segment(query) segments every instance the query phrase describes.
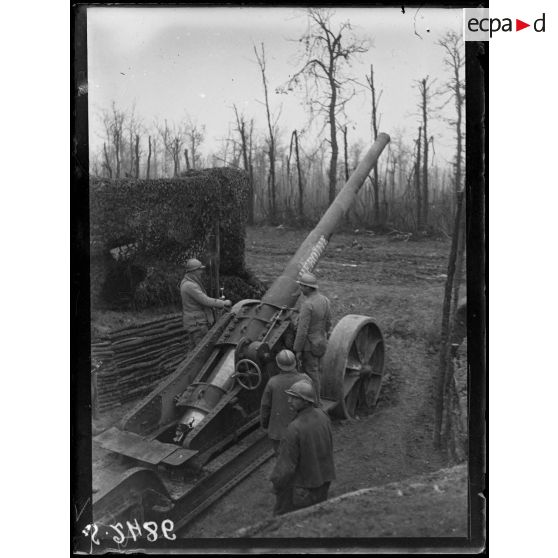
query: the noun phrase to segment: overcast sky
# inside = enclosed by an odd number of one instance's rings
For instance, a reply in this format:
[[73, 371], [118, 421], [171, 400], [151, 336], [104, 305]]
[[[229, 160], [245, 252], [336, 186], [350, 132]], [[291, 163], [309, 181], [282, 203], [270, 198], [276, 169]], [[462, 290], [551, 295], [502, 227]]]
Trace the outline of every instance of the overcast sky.
[[[109, 108], [113, 100], [121, 109], [128, 109], [135, 101], [136, 111], [149, 126], [155, 118], [177, 121], [187, 115], [200, 124], [205, 124], [207, 137], [202, 149], [205, 155], [217, 149], [219, 138], [226, 137], [229, 123], [234, 121], [233, 104], [244, 110], [249, 119], [254, 116], [258, 132], [264, 133], [266, 125], [261, 74], [253, 53], [253, 45], [265, 44], [272, 110], [277, 111], [282, 107], [279, 125], [284, 132], [283, 141], [287, 143], [291, 130], [306, 125], [308, 114], [296, 93], [285, 95], [275, 93], [274, 88], [281, 85], [301, 66], [296, 59], [302, 48], [298, 40], [306, 29], [307, 19], [304, 10], [287, 8], [141, 8], [101, 8], [88, 8], [88, 56], [91, 150], [96, 151], [101, 144], [103, 131], [98, 117], [100, 109]], [[335, 10], [334, 22], [350, 21], [357, 37], [371, 40], [373, 47], [352, 64], [351, 74], [364, 84], [373, 63], [377, 90], [383, 90], [380, 103], [381, 131], [394, 135], [400, 131], [409, 145], [416, 137], [418, 125], [417, 108], [418, 94], [413, 81], [429, 76], [437, 79], [439, 87], [448, 79], [442, 49], [436, 43], [448, 29], [462, 34], [462, 9], [407, 8], [404, 13], [398, 8], [344, 8]], [[370, 93], [353, 98], [346, 110], [352, 126], [348, 142], [360, 139], [368, 144], [370, 140]], [[447, 123], [440, 120], [429, 127], [435, 138], [436, 160], [441, 164], [451, 159], [455, 148], [454, 133]], [[442, 114], [451, 117], [453, 108], [450, 103]]]

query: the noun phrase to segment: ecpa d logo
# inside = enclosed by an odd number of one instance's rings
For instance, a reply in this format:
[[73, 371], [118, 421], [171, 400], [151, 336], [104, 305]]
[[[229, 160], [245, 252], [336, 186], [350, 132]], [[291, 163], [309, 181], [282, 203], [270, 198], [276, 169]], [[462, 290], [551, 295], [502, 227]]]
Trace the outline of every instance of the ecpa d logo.
[[494, 33], [501, 32], [515, 32], [523, 30], [530, 27], [536, 32], [545, 32], [546, 16], [545, 12], [531, 23], [526, 22], [520, 19], [507, 17], [501, 18], [490, 18], [488, 8], [475, 8], [473, 9], [464, 9], [464, 35], [465, 41], [485, 41], [491, 39]]

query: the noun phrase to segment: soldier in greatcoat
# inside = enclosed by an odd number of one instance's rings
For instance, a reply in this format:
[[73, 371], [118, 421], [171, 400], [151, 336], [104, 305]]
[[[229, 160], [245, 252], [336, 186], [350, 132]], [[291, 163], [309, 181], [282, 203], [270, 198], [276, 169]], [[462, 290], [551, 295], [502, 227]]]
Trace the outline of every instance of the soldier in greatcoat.
[[320, 404], [320, 360], [326, 351], [327, 339], [331, 329], [330, 300], [318, 291], [318, 284], [315, 276], [309, 273], [304, 273], [298, 282], [302, 291], [303, 299], [300, 307], [295, 338], [293, 349], [302, 365], [302, 369], [312, 380], [316, 389], [317, 403]]
[[335, 479], [335, 470], [333, 458], [333, 443], [330, 419], [323, 410], [315, 406], [314, 387], [305, 380], [300, 380], [291, 386], [286, 392], [288, 396], [288, 403], [297, 415], [288, 426], [280, 445], [278, 458], [270, 477], [276, 497], [274, 514], [278, 515], [326, 500], [331, 482]]
[[208, 296], [202, 282], [203, 269], [206, 269], [199, 260], [193, 258], [188, 260], [186, 266], [186, 273], [180, 284], [180, 291], [182, 302], [182, 308], [183, 324], [187, 337], [187, 350], [192, 351], [204, 336], [215, 321], [213, 309], [219, 309], [231, 307], [231, 301], [212, 298]]
[[272, 443], [275, 454], [278, 455], [279, 445], [289, 423], [295, 418], [296, 414], [288, 405], [286, 390], [296, 382], [303, 379], [311, 381], [307, 375], [298, 371], [295, 355], [291, 350], [283, 349], [276, 355], [276, 363], [280, 370], [280, 373], [270, 378], [263, 392], [260, 409], [260, 421], [262, 428], [266, 429], [268, 436]]

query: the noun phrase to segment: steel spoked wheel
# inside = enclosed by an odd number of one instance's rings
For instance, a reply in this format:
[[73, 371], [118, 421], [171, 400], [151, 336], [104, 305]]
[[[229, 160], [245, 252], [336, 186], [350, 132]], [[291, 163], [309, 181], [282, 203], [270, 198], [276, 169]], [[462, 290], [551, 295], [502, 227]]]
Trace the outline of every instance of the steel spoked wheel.
[[383, 337], [380, 329], [370, 317], [357, 315], [347, 315], [339, 321], [332, 332], [323, 361], [322, 395], [326, 398], [335, 400], [339, 404], [330, 412], [341, 418], [351, 418], [356, 416], [359, 410], [369, 411], [377, 402], [382, 382], [384, 359], [384, 348]]
[[258, 388], [262, 380], [262, 373], [257, 363], [249, 359], [242, 359], [236, 364], [234, 376], [238, 382], [244, 389], [251, 390]]

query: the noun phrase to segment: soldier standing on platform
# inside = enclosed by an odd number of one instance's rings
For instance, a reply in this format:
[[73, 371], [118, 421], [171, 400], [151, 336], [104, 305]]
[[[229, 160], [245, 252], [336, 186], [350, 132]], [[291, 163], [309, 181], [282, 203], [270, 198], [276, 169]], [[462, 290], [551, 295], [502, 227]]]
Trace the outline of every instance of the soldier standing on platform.
[[202, 282], [203, 269], [205, 268], [198, 259], [188, 259], [186, 266], [186, 273], [180, 284], [180, 291], [182, 302], [183, 325], [187, 335], [187, 350], [192, 351], [204, 336], [215, 321], [213, 309], [229, 308], [232, 304], [230, 300], [223, 300], [211, 298], [207, 295]]
[[316, 391], [317, 403], [320, 404], [320, 360], [326, 351], [327, 339], [331, 329], [330, 300], [318, 291], [318, 284], [315, 276], [309, 273], [304, 273], [298, 282], [304, 297], [300, 308], [295, 339], [293, 349], [298, 359], [302, 364], [303, 371], [312, 379]]

